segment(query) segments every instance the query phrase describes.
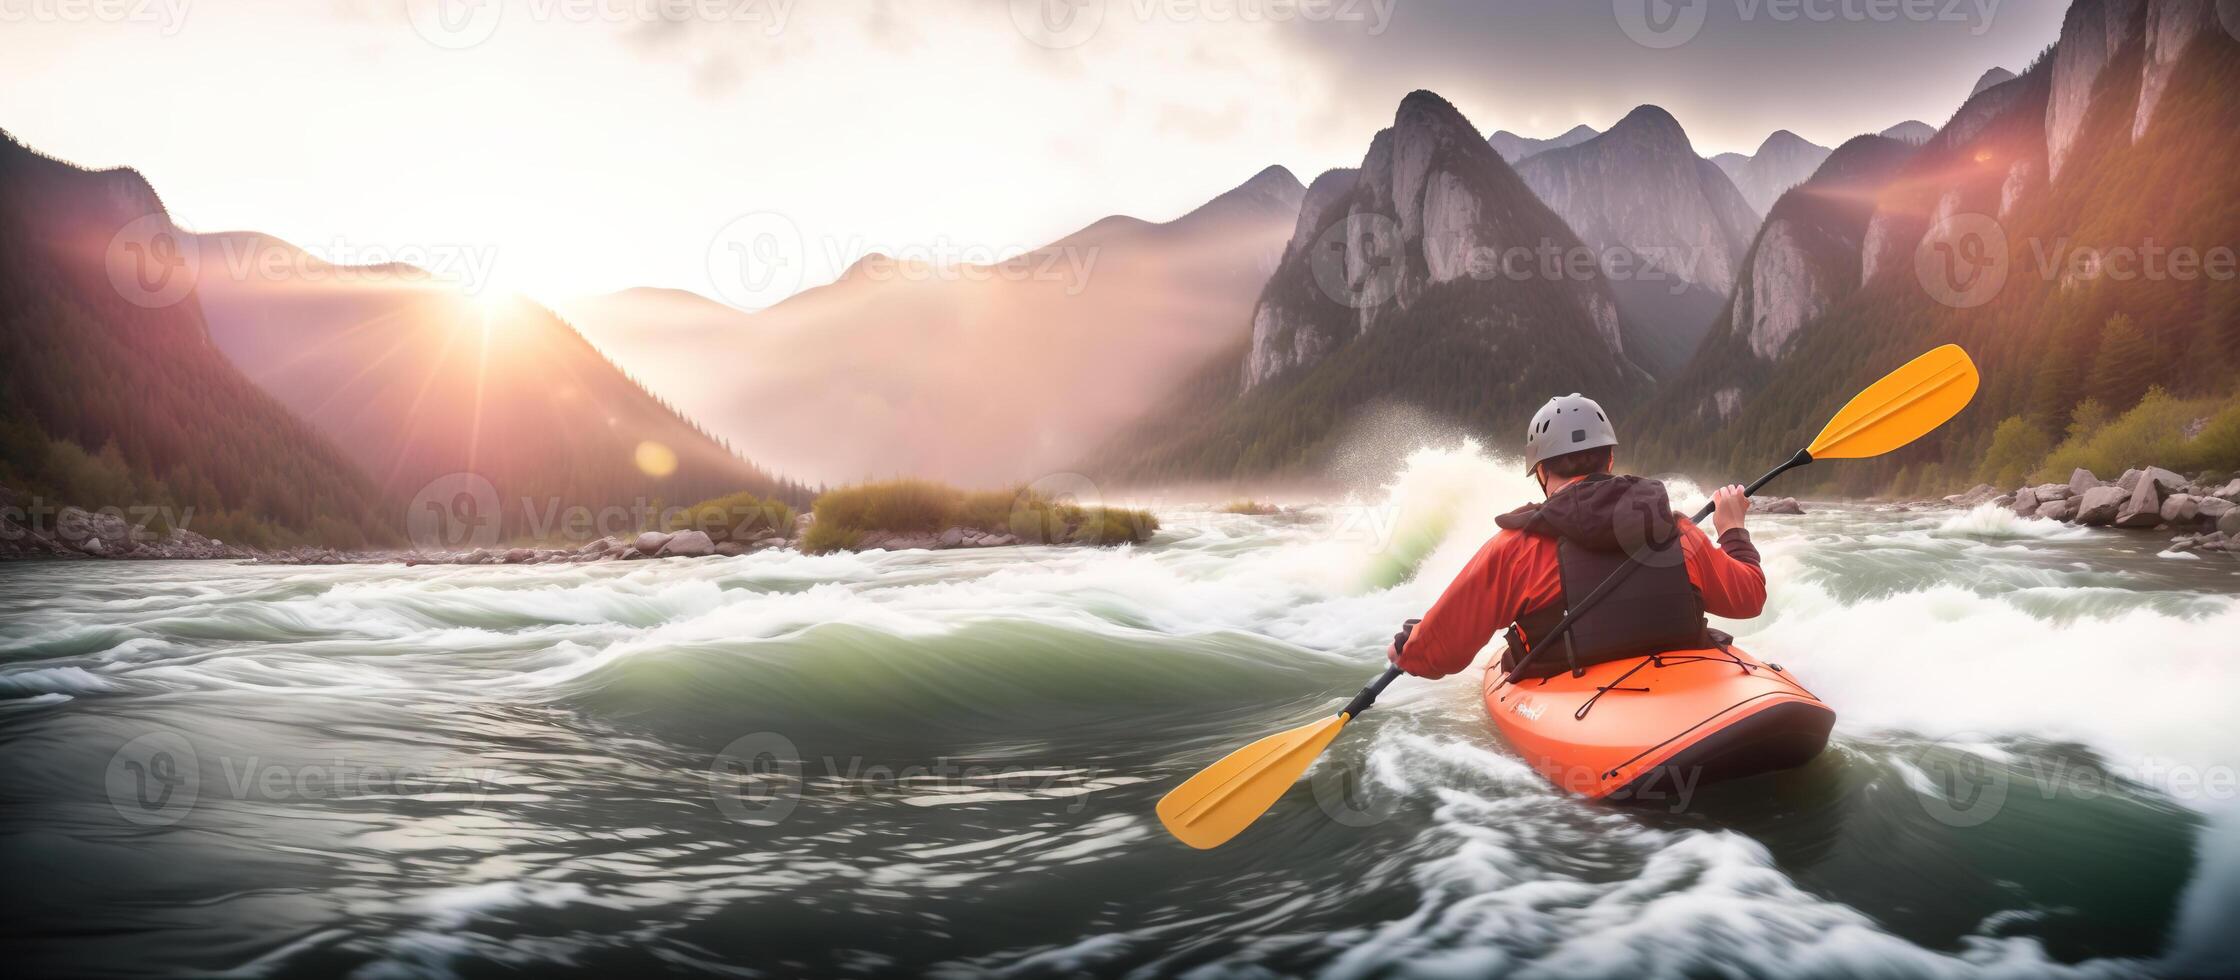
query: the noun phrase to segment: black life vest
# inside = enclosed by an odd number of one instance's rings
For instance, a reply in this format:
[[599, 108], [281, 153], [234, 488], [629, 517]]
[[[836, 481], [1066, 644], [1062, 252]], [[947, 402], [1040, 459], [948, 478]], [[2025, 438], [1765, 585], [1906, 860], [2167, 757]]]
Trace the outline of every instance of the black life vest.
[[[1552, 649], [1533, 655], [1520, 676], [1528, 678], [1552, 676], [1606, 662], [1678, 650], [1703, 649], [1713, 645], [1700, 592], [1688, 575], [1680, 535], [1669, 525], [1644, 531], [1620, 548], [1606, 534], [1582, 544], [1569, 525], [1585, 523], [1601, 532], [1611, 511], [1596, 506], [1595, 520], [1581, 523], [1576, 512], [1557, 519], [1504, 520], [1505, 526], [1556, 538], [1562, 594], [1553, 601], [1521, 614], [1508, 631], [1502, 670], [1511, 672], [1530, 650], [1534, 637], [1545, 635], [1563, 620], [1572, 600], [1586, 597], [1628, 561], [1640, 560], [1642, 567], [1580, 615]], [[1621, 478], [1585, 490], [1611, 503], [1630, 495], [1632, 502], [1617, 504], [1631, 510], [1670, 515], [1661, 486], [1652, 481]]]

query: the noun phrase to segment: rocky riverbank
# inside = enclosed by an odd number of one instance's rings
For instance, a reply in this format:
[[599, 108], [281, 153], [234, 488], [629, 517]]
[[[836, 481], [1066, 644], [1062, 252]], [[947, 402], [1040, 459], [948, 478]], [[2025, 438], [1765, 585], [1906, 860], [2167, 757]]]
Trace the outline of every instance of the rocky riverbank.
[[[317, 565], [401, 563], [407, 565], [507, 565], [558, 564], [742, 555], [773, 550], [799, 549], [799, 527], [790, 538], [773, 535], [746, 542], [716, 541], [704, 530], [688, 530], [605, 537], [574, 547], [494, 547], [447, 551], [342, 550], [312, 547], [268, 550], [239, 546], [176, 527], [162, 532], [129, 521], [123, 514], [64, 507], [39, 521], [21, 522], [15, 519], [20, 510], [0, 510], [0, 559], [231, 560], [262, 564]], [[1015, 534], [953, 526], [941, 532], [864, 532], [851, 551], [1012, 547], [1022, 542]]]
[[2210, 474], [2189, 478], [2159, 466], [2126, 470], [2116, 481], [2103, 480], [2087, 469], [2076, 469], [2067, 483], [2048, 483], [2002, 492], [1986, 484], [1945, 500], [1958, 506], [1980, 506], [1987, 503], [2007, 507], [2020, 517], [2059, 521], [2081, 526], [2142, 530], [2173, 535], [2169, 551], [2240, 551], [2240, 479]]

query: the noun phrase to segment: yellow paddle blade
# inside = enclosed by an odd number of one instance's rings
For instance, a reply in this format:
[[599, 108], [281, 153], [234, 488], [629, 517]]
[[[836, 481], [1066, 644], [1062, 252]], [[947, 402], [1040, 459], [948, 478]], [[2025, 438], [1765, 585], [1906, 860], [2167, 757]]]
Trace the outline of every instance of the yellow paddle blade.
[[1170, 791], [1156, 806], [1157, 816], [1173, 836], [1196, 849], [1208, 849], [1221, 845], [1246, 828], [1272, 805], [1325, 749], [1349, 718], [1343, 713], [1256, 741], [1228, 755]]
[[1857, 459], [1881, 455], [1910, 443], [1957, 415], [1970, 401], [1981, 383], [1978, 371], [1966, 352], [1956, 345], [1945, 345], [1919, 356], [1860, 392], [1830, 421], [1806, 451], [1815, 459]]

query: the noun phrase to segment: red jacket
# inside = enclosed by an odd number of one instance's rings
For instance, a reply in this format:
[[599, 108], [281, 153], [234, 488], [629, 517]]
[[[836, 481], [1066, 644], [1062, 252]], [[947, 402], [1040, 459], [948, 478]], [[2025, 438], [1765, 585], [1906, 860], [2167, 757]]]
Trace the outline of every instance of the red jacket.
[[[1465, 670], [1498, 631], [1511, 625], [1520, 615], [1562, 597], [1556, 538], [1506, 529], [1487, 542], [1448, 587], [1415, 628], [1396, 657], [1388, 647], [1388, 658], [1410, 674], [1427, 678], [1443, 677]], [[1761, 612], [1766, 598], [1765, 578], [1746, 530], [1729, 530], [1715, 548], [1707, 534], [1684, 517], [1674, 515], [1682, 535], [1687, 575], [1701, 593], [1707, 613], [1727, 618], [1753, 618]]]

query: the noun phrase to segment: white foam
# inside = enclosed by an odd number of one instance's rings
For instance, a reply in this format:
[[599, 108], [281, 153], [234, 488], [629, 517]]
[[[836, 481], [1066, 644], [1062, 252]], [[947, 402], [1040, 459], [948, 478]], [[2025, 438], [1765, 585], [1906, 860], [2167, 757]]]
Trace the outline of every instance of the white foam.
[[2009, 507], [1987, 503], [1945, 519], [1930, 533], [1934, 536], [1996, 541], [2015, 540], [2072, 540], [2085, 537], [2093, 533], [2088, 529], [2065, 524], [2058, 521], [2020, 517]]

